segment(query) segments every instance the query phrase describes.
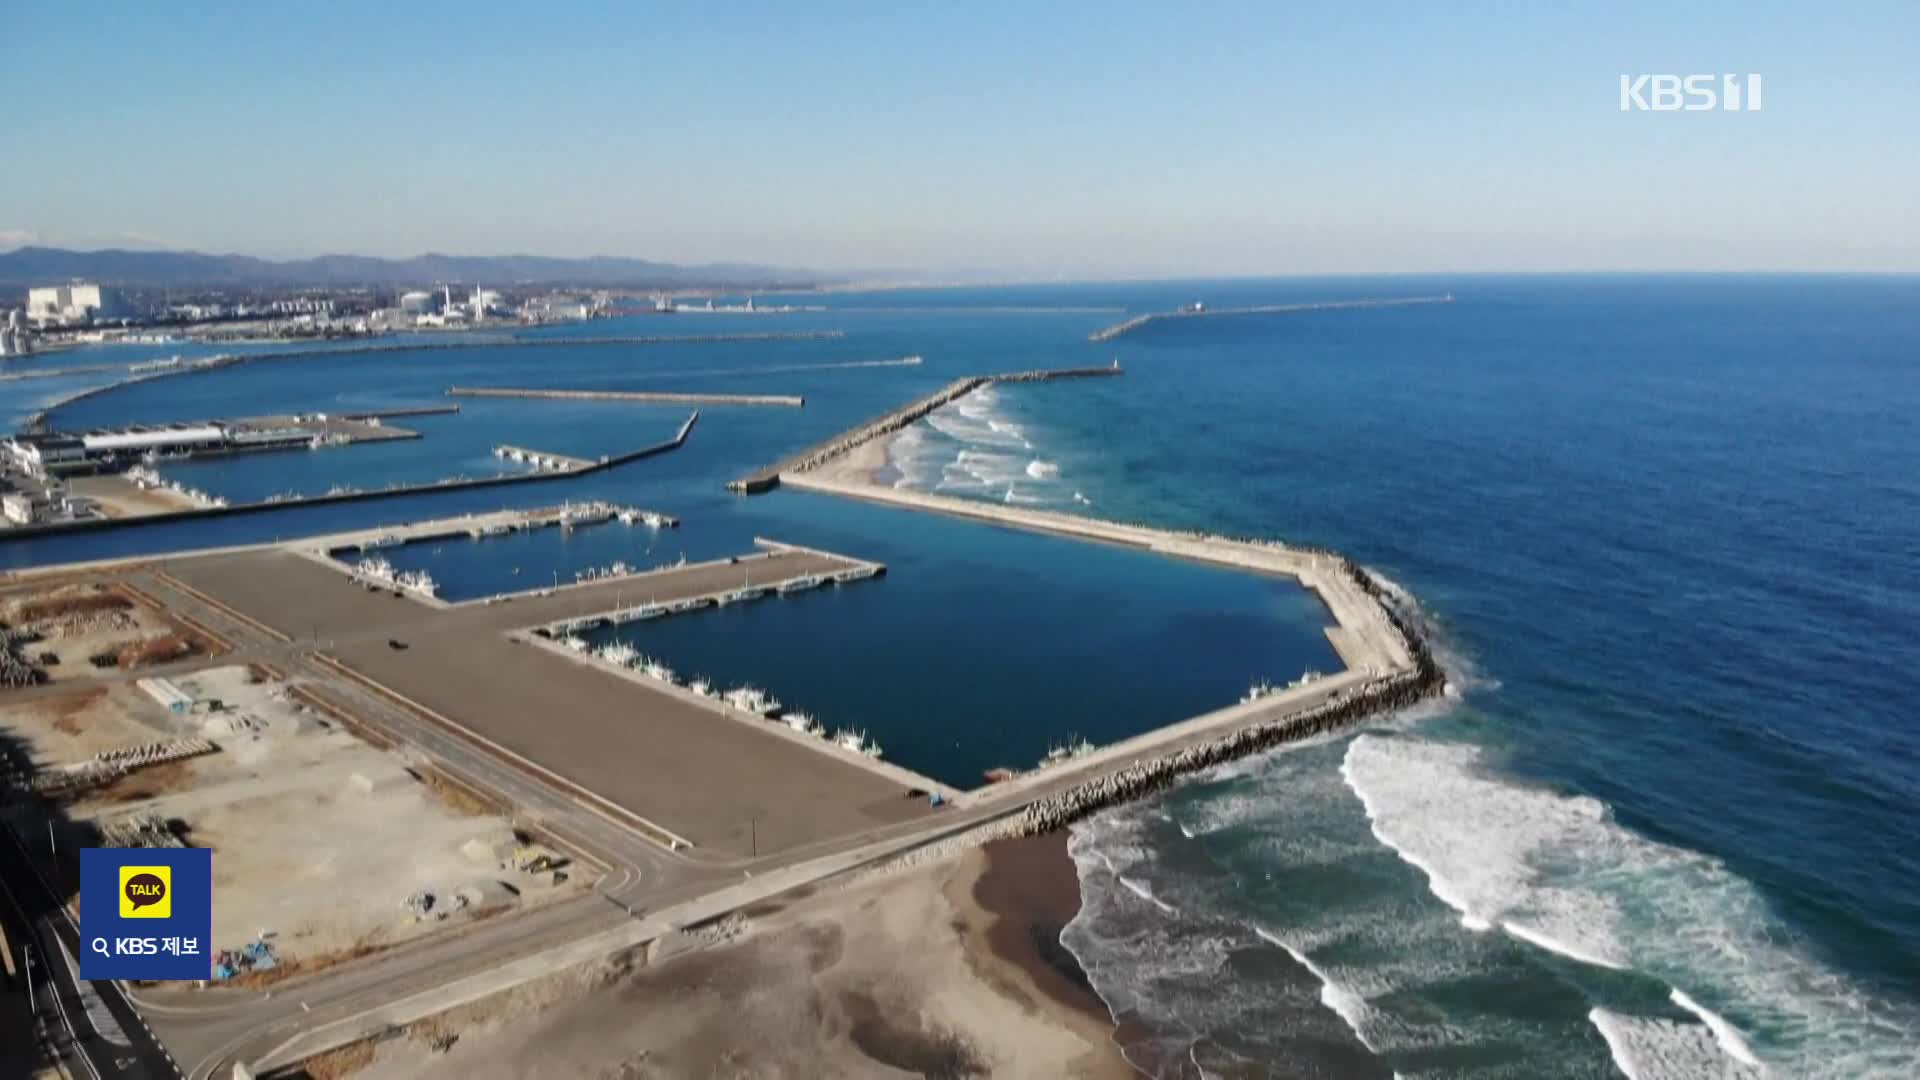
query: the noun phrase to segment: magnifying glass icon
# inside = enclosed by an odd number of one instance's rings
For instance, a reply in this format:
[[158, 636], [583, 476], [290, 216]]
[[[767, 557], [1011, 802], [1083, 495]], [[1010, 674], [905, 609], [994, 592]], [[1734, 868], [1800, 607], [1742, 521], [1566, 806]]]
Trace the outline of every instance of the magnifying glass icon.
[[104, 937], [95, 937], [91, 942], [92, 951], [101, 956], [110, 957], [107, 941]]

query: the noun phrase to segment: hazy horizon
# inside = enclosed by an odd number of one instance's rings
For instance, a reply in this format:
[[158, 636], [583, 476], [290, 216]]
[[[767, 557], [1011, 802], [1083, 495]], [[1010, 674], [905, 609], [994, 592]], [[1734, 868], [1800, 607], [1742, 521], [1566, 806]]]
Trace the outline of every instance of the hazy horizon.
[[[1920, 271], [1920, 138], [1909, 123], [1920, 85], [1900, 43], [1920, 39], [1920, 8], [1863, 4], [1842, 21], [1792, 5], [1644, 6], [1598, 13], [1494, 7], [1479, 14], [1398, 8], [1331, 11], [1225, 4], [1179, 14], [1151, 6], [972, 7], [963, 11], [731, 6], [722, 19], [609, 7], [534, 14], [467, 4], [341, 5], [325, 19], [243, 7], [77, 13], [30, 0], [14, 21], [24, 32], [0, 80], [16, 108], [9, 127], [20, 164], [0, 173], [0, 247], [141, 248], [295, 258], [345, 253], [398, 259], [428, 252], [630, 257], [682, 264], [747, 263], [858, 275], [1026, 281], [1395, 273]], [[1619, 76], [1671, 72], [1762, 74], [1767, 91], [1762, 112], [1622, 112]]]

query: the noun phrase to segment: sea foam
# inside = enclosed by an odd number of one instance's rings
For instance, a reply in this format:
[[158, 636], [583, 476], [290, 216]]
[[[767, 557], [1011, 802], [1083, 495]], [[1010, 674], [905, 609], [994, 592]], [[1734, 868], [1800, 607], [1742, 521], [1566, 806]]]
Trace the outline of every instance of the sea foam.
[[[1616, 823], [1603, 803], [1517, 783], [1486, 769], [1476, 748], [1401, 735], [1363, 734], [1349, 745], [1340, 772], [1367, 814], [1374, 836], [1427, 876], [1429, 890], [1475, 930], [1497, 925], [1510, 937], [1581, 963], [1639, 972], [1668, 983], [1674, 1004], [1701, 1018], [1699, 1026], [1596, 1009], [1592, 1018], [1622, 1061], [1633, 1061], [1641, 1076], [1679, 1075], [1694, 1042], [1705, 1040], [1715, 1060], [1750, 1070], [1765, 1061], [1794, 1075], [1846, 1077], [1920, 1075], [1920, 1026], [1913, 1009], [1875, 996], [1795, 949], [1758, 891], [1715, 859], [1646, 839]], [[1709, 1010], [1675, 986], [1699, 987], [1731, 1015]]]

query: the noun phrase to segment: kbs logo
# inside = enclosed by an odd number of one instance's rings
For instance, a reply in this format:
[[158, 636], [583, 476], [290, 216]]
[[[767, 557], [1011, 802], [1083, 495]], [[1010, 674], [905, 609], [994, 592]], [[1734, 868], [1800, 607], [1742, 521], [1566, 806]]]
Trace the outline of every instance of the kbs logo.
[[1627, 75], [1622, 73], [1619, 77], [1619, 111], [1700, 111], [1761, 112], [1763, 101], [1763, 82], [1760, 74]]
[[172, 913], [171, 892], [172, 868], [168, 866], [129, 866], [118, 867], [119, 891], [119, 914], [121, 918], [142, 918], [169, 919]]

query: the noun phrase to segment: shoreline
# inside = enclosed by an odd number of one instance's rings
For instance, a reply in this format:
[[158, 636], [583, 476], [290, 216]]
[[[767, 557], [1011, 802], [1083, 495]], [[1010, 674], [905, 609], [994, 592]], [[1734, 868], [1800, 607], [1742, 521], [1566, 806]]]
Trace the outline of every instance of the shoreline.
[[955, 883], [971, 885], [955, 905], [978, 913], [987, 926], [982, 939], [986, 950], [1008, 968], [1018, 972], [1043, 1000], [1038, 1007], [1059, 1023], [1081, 1031], [1110, 1051], [1103, 1075], [1132, 1078], [1142, 1074], [1126, 1058], [1119, 1043], [1123, 1028], [1093, 986], [1077, 958], [1060, 939], [1065, 926], [1080, 913], [1083, 901], [1077, 869], [1067, 849], [1069, 831], [1062, 829], [1050, 833], [997, 840], [963, 856], [979, 865], [969, 882], [963, 874]]
[[727, 1062], [730, 1075], [831, 1076], [1043, 1076], [1074, 1080], [1140, 1080], [1114, 1040], [1115, 1026], [1103, 1002], [1072, 980], [1078, 965], [1041, 949], [1079, 909], [1077, 874], [1062, 832], [952, 852], [940, 858], [762, 901], [723, 919], [674, 932], [639, 950], [587, 964], [323, 1054], [309, 1062], [318, 1075], [376, 1080], [504, 1080], [529, 1075], [707, 1076], [715, 1062]]

